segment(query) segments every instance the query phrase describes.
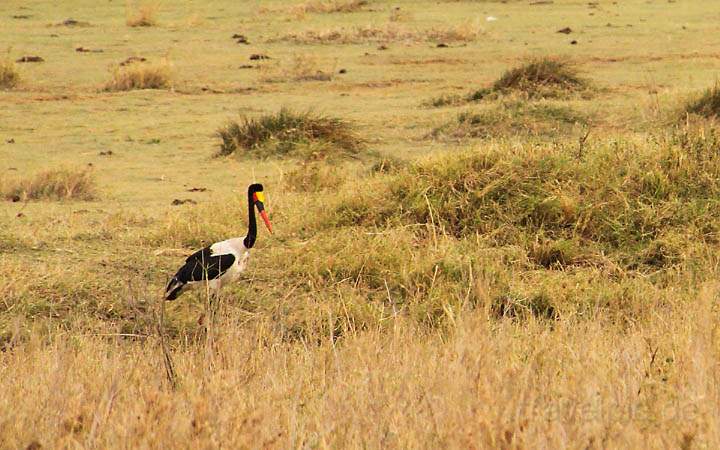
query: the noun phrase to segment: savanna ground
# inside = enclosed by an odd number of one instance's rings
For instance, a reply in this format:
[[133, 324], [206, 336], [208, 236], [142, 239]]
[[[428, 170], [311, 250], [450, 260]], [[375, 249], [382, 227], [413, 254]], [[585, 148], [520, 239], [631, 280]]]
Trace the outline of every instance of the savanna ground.
[[[720, 223], [720, 155], [714, 113], [720, 111], [718, 91], [707, 91], [704, 103], [691, 103], [717, 81], [720, 9], [713, 0], [541, 1], [200, 1], [149, 3], [5, 0], [0, 6], [0, 82], [0, 347], [0, 448], [664, 448], [716, 448], [720, 442], [720, 343], [717, 312]], [[162, 288], [186, 255], [203, 244], [246, 233], [246, 185], [263, 182], [276, 235], [262, 230], [244, 278], [225, 290], [216, 311], [198, 291], [160, 308]], [[579, 78], [555, 83], [515, 82], [510, 69], [548, 56]], [[281, 112], [331, 122], [328, 137], [301, 127], [263, 132], [255, 119]], [[217, 131], [231, 130], [230, 121], [238, 123], [225, 146]], [[27, 56], [40, 56], [41, 62], [13, 62]]]

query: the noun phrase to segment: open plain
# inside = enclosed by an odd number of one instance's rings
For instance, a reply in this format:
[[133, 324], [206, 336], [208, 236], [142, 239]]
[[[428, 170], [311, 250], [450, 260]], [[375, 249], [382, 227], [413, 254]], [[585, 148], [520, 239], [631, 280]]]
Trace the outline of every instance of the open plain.
[[[720, 443], [720, 343], [718, 310], [720, 249], [720, 90], [714, 87], [720, 67], [720, 6], [713, 0], [396, 1], [376, 0], [201, 1], [165, 2], [2, 0], [0, 12], [0, 448], [578, 448], [717, 448]], [[187, 255], [209, 243], [246, 233], [246, 188], [253, 182], [263, 183], [274, 234], [261, 229], [246, 272], [211, 305], [202, 289], [162, 305], [163, 287]]]

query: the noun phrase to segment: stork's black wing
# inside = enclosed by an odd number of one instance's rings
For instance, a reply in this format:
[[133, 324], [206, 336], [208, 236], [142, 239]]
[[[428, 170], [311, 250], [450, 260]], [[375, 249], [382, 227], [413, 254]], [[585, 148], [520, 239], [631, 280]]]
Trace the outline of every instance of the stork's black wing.
[[235, 263], [235, 256], [231, 254], [225, 254], [213, 255], [210, 246], [198, 251], [187, 258], [185, 264], [179, 269], [166, 288], [165, 298], [168, 300], [174, 300], [182, 292], [185, 285], [190, 282], [205, 280], [211, 280], [219, 277], [229, 269]]
[[227, 254], [213, 255], [210, 246], [198, 251], [187, 258], [184, 266], [179, 269], [175, 277], [180, 281], [185, 283], [193, 281], [207, 280], [211, 280], [219, 277], [233, 265], [236, 257], [232, 254]]

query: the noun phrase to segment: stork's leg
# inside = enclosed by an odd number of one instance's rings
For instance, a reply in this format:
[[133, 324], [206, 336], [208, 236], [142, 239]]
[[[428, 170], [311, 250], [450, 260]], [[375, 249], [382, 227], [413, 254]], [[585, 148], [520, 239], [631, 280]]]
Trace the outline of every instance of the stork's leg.
[[206, 313], [207, 319], [205, 323], [206, 345], [206, 351], [208, 351], [208, 363], [212, 364], [213, 359], [216, 333], [215, 332], [215, 328], [217, 324], [217, 315], [220, 305], [220, 283], [218, 282], [211, 286], [210, 285], [207, 294]]

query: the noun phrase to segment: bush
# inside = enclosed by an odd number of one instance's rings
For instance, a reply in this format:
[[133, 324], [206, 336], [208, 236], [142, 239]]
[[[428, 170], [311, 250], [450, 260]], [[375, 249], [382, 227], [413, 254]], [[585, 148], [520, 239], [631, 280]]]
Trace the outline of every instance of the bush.
[[243, 117], [240, 122], [232, 122], [216, 132], [222, 140], [219, 155], [228, 155], [240, 150], [246, 153], [261, 156], [304, 156], [308, 159], [320, 159], [335, 154], [355, 154], [362, 148], [362, 142], [355, 134], [350, 124], [342, 119], [313, 114], [309, 112], [299, 113], [283, 108], [278, 113], [265, 115], [258, 118]]
[[9, 180], [3, 183], [2, 194], [5, 199], [14, 201], [23, 200], [91, 200], [96, 198], [96, 183], [92, 173], [84, 169], [78, 170], [62, 169], [64, 170], [53, 170], [42, 172], [29, 179]]
[[172, 79], [170, 63], [166, 60], [155, 63], [141, 62], [132, 62], [126, 65], [117, 67], [113, 72], [111, 80], [105, 85], [105, 91], [126, 91], [138, 89], [169, 89], [172, 85], [171, 81]]

